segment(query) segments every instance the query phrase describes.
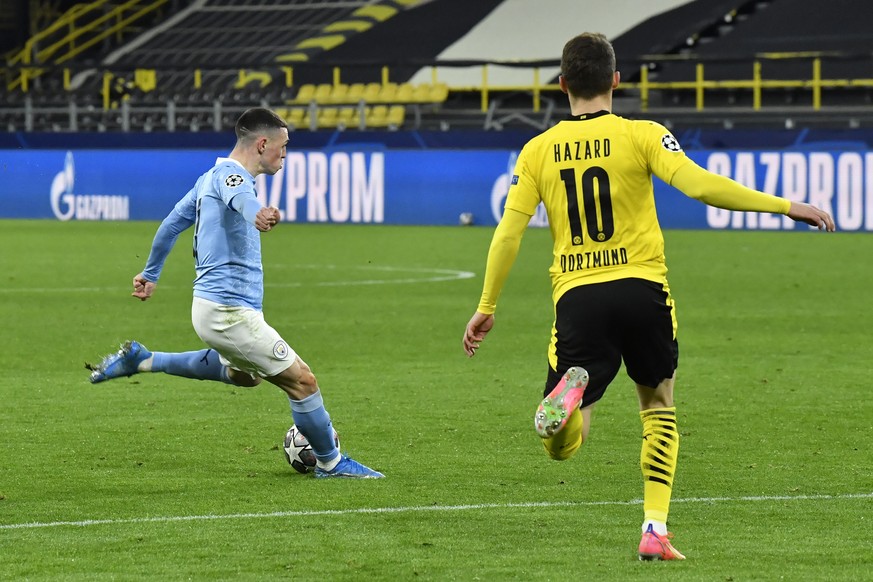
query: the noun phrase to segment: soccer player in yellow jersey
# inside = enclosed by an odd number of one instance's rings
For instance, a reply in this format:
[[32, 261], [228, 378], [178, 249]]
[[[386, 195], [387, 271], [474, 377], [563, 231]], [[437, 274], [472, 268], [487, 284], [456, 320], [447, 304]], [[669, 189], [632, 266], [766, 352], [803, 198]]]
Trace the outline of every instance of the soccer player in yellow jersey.
[[636, 383], [644, 435], [640, 461], [644, 482], [644, 519], [639, 559], [685, 559], [670, 543], [666, 525], [679, 446], [673, 390], [678, 357], [675, 310], [667, 282], [663, 239], [655, 208], [652, 173], [687, 195], [710, 205], [731, 210], [778, 213], [828, 231], [834, 231], [833, 218], [818, 208], [755, 191], [700, 167], [687, 157], [673, 135], [658, 122], [626, 120], [611, 113], [613, 91], [620, 83], [613, 48], [603, 34], [585, 33], [570, 40], [562, 51], [560, 87], [569, 97], [571, 116], [529, 141], [519, 154], [501, 219], [490, 246], [480, 304], [464, 330], [463, 349], [472, 358], [492, 327], [498, 298], [515, 258], [524, 232], [539, 203], [545, 204], [554, 244], [551, 272], [555, 318], [548, 354], [549, 369], [542, 402], [536, 412], [534, 425], [550, 458], [563, 461], [573, 455], [589, 434], [592, 409], [615, 377], [623, 359], [629, 376]]

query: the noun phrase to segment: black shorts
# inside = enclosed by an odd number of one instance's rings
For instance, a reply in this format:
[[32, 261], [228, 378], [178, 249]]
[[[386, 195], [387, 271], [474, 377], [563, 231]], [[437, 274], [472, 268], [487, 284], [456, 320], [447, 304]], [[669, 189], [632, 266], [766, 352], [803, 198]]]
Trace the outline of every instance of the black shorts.
[[671, 378], [678, 365], [678, 344], [674, 333], [673, 302], [668, 293], [661, 284], [641, 279], [630, 278], [608, 282], [584, 285], [569, 290], [559, 300], [556, 306], [555, 334], [550, 347], [557, 357], [557, 369], [549, 367], [544, 396], [552, 390], [569, 367], [580, 366], [586, 369], [590, 378], [581, 406], [585, 407], [598, 401], [617, 374], [623, 359], [629, 376], [635, 383], [655, 388], [665, 379]]

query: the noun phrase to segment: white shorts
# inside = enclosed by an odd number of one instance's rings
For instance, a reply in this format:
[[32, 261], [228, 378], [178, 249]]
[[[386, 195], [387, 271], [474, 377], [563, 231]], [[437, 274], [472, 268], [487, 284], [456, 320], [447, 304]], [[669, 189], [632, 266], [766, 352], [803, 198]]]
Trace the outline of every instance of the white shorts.
[[297, 354], [265, 320], [262, 312], [246, 307], [223, 305], [194, 296], [192, 306], [192, 322], [196, 333], [206, 345], [217, 351], [223, 365], [260, 377], [268, 377], [277, 375], [292, 365], [297, 358]]

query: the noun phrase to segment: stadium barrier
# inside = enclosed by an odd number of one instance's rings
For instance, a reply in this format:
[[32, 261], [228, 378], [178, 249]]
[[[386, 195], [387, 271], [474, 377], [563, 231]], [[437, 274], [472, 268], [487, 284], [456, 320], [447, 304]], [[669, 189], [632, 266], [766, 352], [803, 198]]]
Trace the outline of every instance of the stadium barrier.
[[[283, 170], [272, 177], [258, 176], [257, 190], [262, 202], [280, 208], [284, 221], [316, 223], [435, 225], [460, 224], [471, 215], [473, 224], [494, 225], [499, 218], [515, 164], [517, 149], [430, 150], [391, 149], [358, 144], [344, 147], [289, 151]], [[0, 218], [75, 220], [162, 220], [177, 200], [189, 190], [200, 173], [227, 152], [208, 150], [133, 150], [107, 151], [85, 150], [0, 150]], [[832, 213], [840, 231], [873, 231], [873, 151], [866, 149], [802, 150], [698, 150], [688, 154], [702, 166], [751, 186], [793, 200], [810, 202]], [[656, 180], [656, 197], [662, 227], [688, 229], [807, 230], [784, 217], [765, 213], [739, 213], [710, 208]], [[531, 221], [536, 227], [548, 224], [543, 209]]]
[[[221, 130], [230, 127], [240, 111], [261, 104], [280, 110], [296, 128], [313, 130], [329, 127], [351, 129], [381, 127], [419, 129], [423, 115], [445, 116], [454, 110], [485, 115], [483, 129], [501, 129], [506, 122], [517, 122], [544, 129], [554, 121], [554, 103], [566, 101], [553, 77], [558, 61], [440, 61], [415, 63], [415, 68], [430, 69], [430, 81], [411, 84], [391, 80], [405, 78], [413, 63], [395, 65], [393, 69], [378, 63], [331, 63], [264, 66], [258, 69], [189, 67], [150, 68], [45, 64], [38, 67], [13, 64], [0, 69], [0, 121], [9, 131], [179, 131]], [[873, 94], [873, 78], [863, 74], [870, 64], [870, 54], [810, 52], [770, 53], [741, 58], [686, 55], [643, 55], [623, 62], [625, 74], [616, 94], [616, 110], [624, 114], [715, 115], [729, 128], [737, 117], [760, 121], [780, 117], [802, 116], [828, 120], [833, 125], [859, 127], [871, 118], [869, 104]], [[479, 82], [447, 83], [443, 78], [449, 70], [479, 71]], [[494, 70], [520, 70], [528, 80], [507, 84], [491, 79]], [[660, 78], [657, 67], [674, 66], [670, 78]], [[368, 82], [351, 82], [366, 73]], [[20, 81], [36, 74], [32, 82]]]

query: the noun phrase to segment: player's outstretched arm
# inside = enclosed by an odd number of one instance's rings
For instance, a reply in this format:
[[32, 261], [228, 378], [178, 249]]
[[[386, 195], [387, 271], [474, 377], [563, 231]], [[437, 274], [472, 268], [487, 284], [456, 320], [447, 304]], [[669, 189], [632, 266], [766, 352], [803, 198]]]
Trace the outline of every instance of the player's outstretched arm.
[[675, 172], [670, 183], [685, 194], [709, 205], [730, 210], [766, 212], [784, 214], [796, 221], [802, 222], [830, 232], [835, 229], [833, 219], [828, 213], [809, 204], [794, 202], [749, 188], [731, 179], [708, 171], [690, 160]]

